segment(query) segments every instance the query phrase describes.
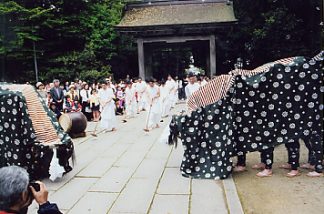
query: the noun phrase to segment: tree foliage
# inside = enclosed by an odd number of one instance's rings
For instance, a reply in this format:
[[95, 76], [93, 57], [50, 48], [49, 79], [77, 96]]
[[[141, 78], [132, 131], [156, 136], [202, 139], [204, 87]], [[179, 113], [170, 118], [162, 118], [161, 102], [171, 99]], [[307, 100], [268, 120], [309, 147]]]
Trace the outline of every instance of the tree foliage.
[[0, 14], [6, 27], [2, 29], [1, 38], [0, 54], [6, 57], [6, 71], [10, 70], [10, 75], [13, 76], [19, 75], [23, 81], [33, 78], [30, 75], [34, 69], [33, 58], [33, 43], [35, 44], [38, 64], [41, 79], [45, 80], [49, 80], [54, 77], [59, 77], [63, 80], [78, 78], [80, 74], [89, 71], [96, 74], [95, 77], [105, 76], [111, 71], [110, 66], [110, 60], [116, 54], [117, 48], [116, 41], [118, 36], [113, 27], [120, 21], [124, 4], [122, 0], [94, 0], [90, 1], [86, 0], [37, 0], [33, 1], [23, 0], [18, 1], [4, 1], [0, 7]]
[[[7, 80], [28, 81], [34, 80], [33, 46], [35, 46], [39, 72], [41, 80], [49, 81], [53, 78], [59, 78], [63, 80], [69, 80], [80, 77], [94, 81], [113, 72], [116, 77], [122, 77], [128, 74], [137, 75], [137, 51], [132, 38], [124, 35], [120, 35], [115, 31], [114, 27], [121, 19], [126, 0], [2, 0], [0, 4], [0, 55], [2, 64], [1, 71], [6, 71]], [[252, 0], [234, 0], [235, 14], [239, 21], [238, 25], [230, 31], [217, 35], [217, 66], [228, 64], [228, 69], [232, 68], [236, 58], [242, 57], [245, 63], [250, 62], [248, 66], [254, 67], [266, 62], [289, 56], [300, 55], [313, 55], [321, 49], [321, 33], [323, 33], [323, 23], [321, 17], [322, 1], [314, 0], [264, 0], [260, 1]]]
[[300, 55], [311, 56], [317, 53], [321, 50], [321, 34], [323, 34], [323, 22], [321, 22], [321, 14], [322, 2], [317, 0], [266, 0], [262, 1], [246, 0], [242, 1], [238, 0], [234, 0], [234, 6], [237, 18], [239, 19], [239, 28], [235, 34], [230, 36], [237, 46], [233, 48], [238, 55], [250, 61], [252, 67], [274, 60], [286, 57]]

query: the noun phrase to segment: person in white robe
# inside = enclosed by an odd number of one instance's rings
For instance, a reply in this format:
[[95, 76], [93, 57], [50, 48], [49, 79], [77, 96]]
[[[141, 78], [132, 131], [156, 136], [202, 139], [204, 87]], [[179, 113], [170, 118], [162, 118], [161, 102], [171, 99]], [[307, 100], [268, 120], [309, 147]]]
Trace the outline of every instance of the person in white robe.
[[160, 91], [159, 86], [156, 85], [154, 80], [149, 80], [148, 85], [145, 91], [145, 98], [146, 96], [148, 114], [147, 115], [147, 127], [144, 128], [146, 129], [159, 128], [159, 122], [161, 119], [161, 112], [160, 95]]
[[127, 85], [125, 91], [125, 100], [126, 114], [126, 118], [133, 118], [137, 112], [137, 106], [136, 95], [136, 91], [134, 87], [133, 87], [131, 82], [127, 82]]
[[201, 87], [204, 86], [208, 83], [205, 76], [203, 76], [202, 79], [200, 86], [201, 84]]
[[168, 80], [166, 82], [166, 87], [169, 88], [170, 92], [171, 107], [175, 107], [177, 100], [177, 89], [178, 89], [176, 81], [173, 79], [171, 75], [168, 75]]
[[160, 95], [162, 111], [162, 118], [168, 117], [170, 113], [171, 109], [171, 105], [170, 92], [169, 88], [166, 87], [165, 82], [162, 82], [160, 88]]
[[145, 110], [146, 110], [146, 96], [143, 95], [145, 95], [145, 91], [147, 86], [146, 82], [144, 81], [140, 78], [139, 78], [136, 84], [137, 97], [138, 101], [138, 112]]
[[103, 82], [102, 84], [102, 88], [99, 92], [99, 99], [101, 111], [101, 124], [100, 122], [101, 127], [107, 131], [115, 131], [116, 129], [116, 118], [115, 109], [116, 107], [114, 99], [115, 99], [115, 95], [110, 82]]
[[185, 93], [188, 100], [189, 100], [189, 97], [196, 91], [200, 88], [200, 86], [197, 82], [197, 77], [192, 74], [190, 74], [189, 77], [189, 82], [187, 86], [185, 88]]

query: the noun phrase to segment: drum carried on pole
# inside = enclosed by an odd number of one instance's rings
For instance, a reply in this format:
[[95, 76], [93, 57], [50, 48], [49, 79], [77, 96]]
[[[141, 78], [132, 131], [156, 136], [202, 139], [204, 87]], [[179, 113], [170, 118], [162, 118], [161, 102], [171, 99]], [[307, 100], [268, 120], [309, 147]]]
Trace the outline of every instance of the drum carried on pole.
[[69, 133], [72, 138], [83, 137], [87, 136], [86, 135], [85, 130], [87, 126], [87, 119], [85, 115], [81, 112], [69, 112], [71, 113], [66, 113], [60, 116], [59, 121], [59, 122], [61, 126], [65, 132]]

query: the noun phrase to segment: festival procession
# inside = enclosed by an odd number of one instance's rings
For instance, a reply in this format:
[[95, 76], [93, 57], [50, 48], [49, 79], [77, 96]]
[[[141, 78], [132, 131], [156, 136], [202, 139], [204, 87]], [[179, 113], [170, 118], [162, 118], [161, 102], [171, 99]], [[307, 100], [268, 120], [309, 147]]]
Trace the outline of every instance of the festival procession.
[[0, 3], [1, 28], [0, 119], [0, 214], [119, 213], [203, 214], [228, 213], [239, 214], [324, 213], [324, 142], [323, 111], [324, 107], [323, 38], [323, 2], [311, 1], [268, 0], [263, 2], [231, 0], [202, 0], [78, 1], [8, 1]]

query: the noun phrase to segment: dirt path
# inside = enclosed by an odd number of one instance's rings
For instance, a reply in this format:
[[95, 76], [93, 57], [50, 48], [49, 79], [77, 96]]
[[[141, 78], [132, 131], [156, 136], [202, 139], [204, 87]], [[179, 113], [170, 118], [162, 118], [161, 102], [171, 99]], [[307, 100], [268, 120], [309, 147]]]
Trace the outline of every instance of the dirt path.
[[[269, 178], [259, 178], [254, 175], [258, 172], [250, 168], [252, 165], [260, 161], [259, 155], [258, 151], [247, 155], [247, 163], [248, 171], [240, 174], [234, 174], [234, 178], [239, 196], [241, 200], [243, 208], [246, 214], [291, 214], [306, 214], [310, 213], [315, 214], [324, 214], [324, 177], [318, 178], [308, 178], [306, 175], [307, 170], [302, 170], [302, 175], [295, 178], [289, 178], [284, 175], [289, 171], [283, 169], [279, 169], [279, 165], [283, 163], [287, 160], [287, 154], [285, 146], [281, 145], [275, 149], [274, 159], [273, 176]], [[307, 150], [303, 145], [301, 148], [302, 153], [300, 160], [301, 164], [307, 160]]]

